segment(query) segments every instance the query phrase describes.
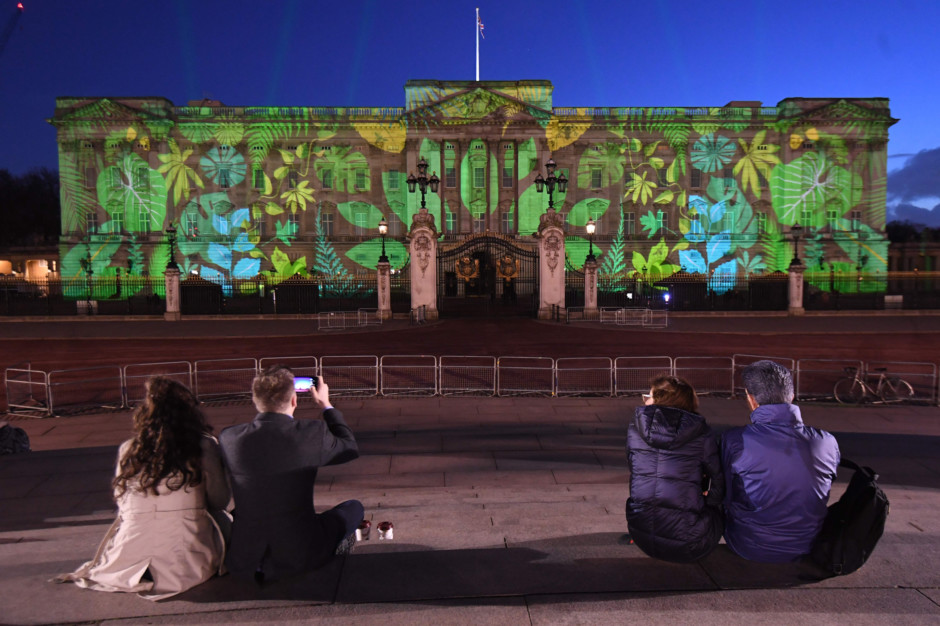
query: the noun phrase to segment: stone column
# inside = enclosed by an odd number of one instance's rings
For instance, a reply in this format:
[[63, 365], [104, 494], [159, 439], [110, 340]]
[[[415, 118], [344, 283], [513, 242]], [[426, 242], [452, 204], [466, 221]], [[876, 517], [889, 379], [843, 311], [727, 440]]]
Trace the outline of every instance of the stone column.
[[789, 265], [788, 274], [789, 282], [788, 287], [789, 303], [788, 314], [795, 316], [804, 314], [805, 310], [803, 306], [803, 274], [806, 268], [803, 264], [797, 263]]
[[392, 316], [392, 312], [390, 306], [390, 263], [386, 261], [380, 261], [377, 266], [378, 310], [377, 314], [379, 319], [384, 320], [389, 320]]
[[411, 257], [410, 265], [411, 289], [411, 309], [417, 309], [424, 306], [424, 319], [429, 321], [438, 319], [438, 311], [436, 307], [437, 289], [437, 264], [436, 259], [438, 234], [432, 217], [425, 208], [414, 215], [409, 235], [409, 250]]
[[168, 265], [165, 271], [165, 298], [166, 310], [164, 315], [165, 321], [180, 321], [181, 317], [180, 304], [180, 271], [178, 266], [174, 263]]
[[584, 268], [584, 291], [585, 295], [584, 310], [584, 315], [585, 319], [589, 319], [589, 315], [596, 316], [598, 309], [597, 302], [598, 298], [597, 287], [597, 275], [598, 265], [596, 259], [590, 258], [585, 261]]
[[539, 250], [539, 306], [538, 315], [539, 319], [551, 319], [553, 307], [557, 306], [562, 313], [565, 308], [565, 239], [563, 229], [563, 220], [554, 209], [549, 208], [541, 217], [537, 235]]

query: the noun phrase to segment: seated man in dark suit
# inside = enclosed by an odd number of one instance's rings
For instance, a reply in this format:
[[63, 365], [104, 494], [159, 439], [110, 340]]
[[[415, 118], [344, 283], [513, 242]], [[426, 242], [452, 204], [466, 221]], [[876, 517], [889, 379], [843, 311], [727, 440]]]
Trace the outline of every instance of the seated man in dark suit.
[[226, 558], [226, 566], [233, 574], [253, 576], [258, 582], [321, 567], [354, 541], [354, 533], [363, 518], [364, 510], [360, 501], [350, 500], [318, 515], [314, 508], [314, 486], [319, 466], [345, 463], [358, 457], [357, 443], [342, 414], [330, 404], [328, 387], [324, 381], [310, 391], [317, 407], [323, 411], [323, 420], [294, 419], [297, 402], [293, 373], [286, 366], [267, 367], [252, 383], [253, 401], [259, 413], [252, 422], [224, 428], [219, 437], [224, 460], [230, 475], [236, 504], [231, 545]]

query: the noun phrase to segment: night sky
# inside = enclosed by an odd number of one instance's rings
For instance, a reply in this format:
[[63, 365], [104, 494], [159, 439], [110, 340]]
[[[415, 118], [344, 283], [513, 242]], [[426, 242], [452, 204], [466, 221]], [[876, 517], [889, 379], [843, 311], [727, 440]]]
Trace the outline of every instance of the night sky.
[[0, 0], [0, 37], [16, 22], [0, 58], [0, 167], [19, 175], [35, 167], [57, 168], [55, 131], [45, 120], [53, 115], [56, 96], [163, 96], [178, 105], [207, 97], [232, 105], [404, 106], [404, 83], [410, 79], [473, 80], [475, 68], [475, 7], [479, 7], [486, 36], [480, 43], [481, 80], [548, 79], [554, 84], [554, 106], [721, 106], [732, 100], [760, 100], [768, 107], [787, 97], [888, 97], [894, 117], [902, 120], [890, 130], [889, 216], [940, 225], [940, 125], [934, 110], [940, 88], [940, 0], [800, 0], [634, 1], [548, 2], [439, 0], [435, 2], [277, 0], [23, 0], [25, 10], [17, 17], [16, 1]]

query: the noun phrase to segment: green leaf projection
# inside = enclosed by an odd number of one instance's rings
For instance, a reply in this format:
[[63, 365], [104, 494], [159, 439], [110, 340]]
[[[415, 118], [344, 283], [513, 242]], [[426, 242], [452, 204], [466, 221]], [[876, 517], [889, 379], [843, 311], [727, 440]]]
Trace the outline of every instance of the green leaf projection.
[[622, 291], [634, 279], [652, 284], [680, 272], [706, 276], [709, 291], [721, 294], [737, 287], [743, 276], [786, 270], [793, 256], [792, 227], [799, 223], [808, 280], [821, 291], [840, 287], [839, 277], [816, 277], [859, 270], [876, 274], [887, 270], [887, 244], [884, 233], [888, 129], [893, 123], [885, 99], [788, 99], [771, 108], [747, 101], [720, 107], [552, 107], [552, 85], [546, 81], [408, 81], [404, 107], [231, 107], [207, 100], [180, 108], [158, 98], [59, 98], [53, 123], [58, 133], [62, 216], [61, 271], [70, 281], [117, 274], [160, 276], [170, 258], [164, 230], [177, 228], [177, 261], [186, 272], [222, 284], [226, 293], [237, 294], [239, 281], [262, 277], [275, 284], [293, 275], [330, 277], [332, 294], [355, 293], [361, 288], [358, 274], [375, 270], [383, 243], [376, 227], [384, 217], [390, 226], [384, 245], [394, 268], [407, 268], [410, 259], [404, 239], [421, 204], [421, 192], [409, 192], [407, 180], [421, 158], [440, 179], [439, 192], [426, 191], [425, 203], [439, 233], [453, 240], [486, 231], [511, 236], [530, 246], [549, 203], [549, 194], [536, 189], [535, 178], [550, 157], [569, 180], [567, 191], [555, 188], [551, 199], [567, 229], [567, 254], [574, 268], [581, 267], [589, 245], [582, 229], [590, 218], [599, 225], [593, 240], [602, 291]]

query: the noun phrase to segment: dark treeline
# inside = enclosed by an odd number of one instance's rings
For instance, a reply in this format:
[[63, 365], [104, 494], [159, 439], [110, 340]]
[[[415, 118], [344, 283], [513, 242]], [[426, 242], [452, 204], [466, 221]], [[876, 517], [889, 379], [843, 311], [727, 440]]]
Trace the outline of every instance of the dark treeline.
[[6, 170], [0, 170], [0, 209], [4, 217], [3, 226], [0, 230], [0, 246], [9, 247], [50, 245], [57, 243], [60, 232], [60, 213], [58, 173], [45, 168], [31, 170], [20, 176], [15, 176]]
[[891, 221], [886, 224], [886, 234], [890, 242], [895, 243], [915, 242], [919, 241], [924, 242], [940, 242], [940, 227], [929, 227], [922, 224], [910, 222], [911, 221]]

